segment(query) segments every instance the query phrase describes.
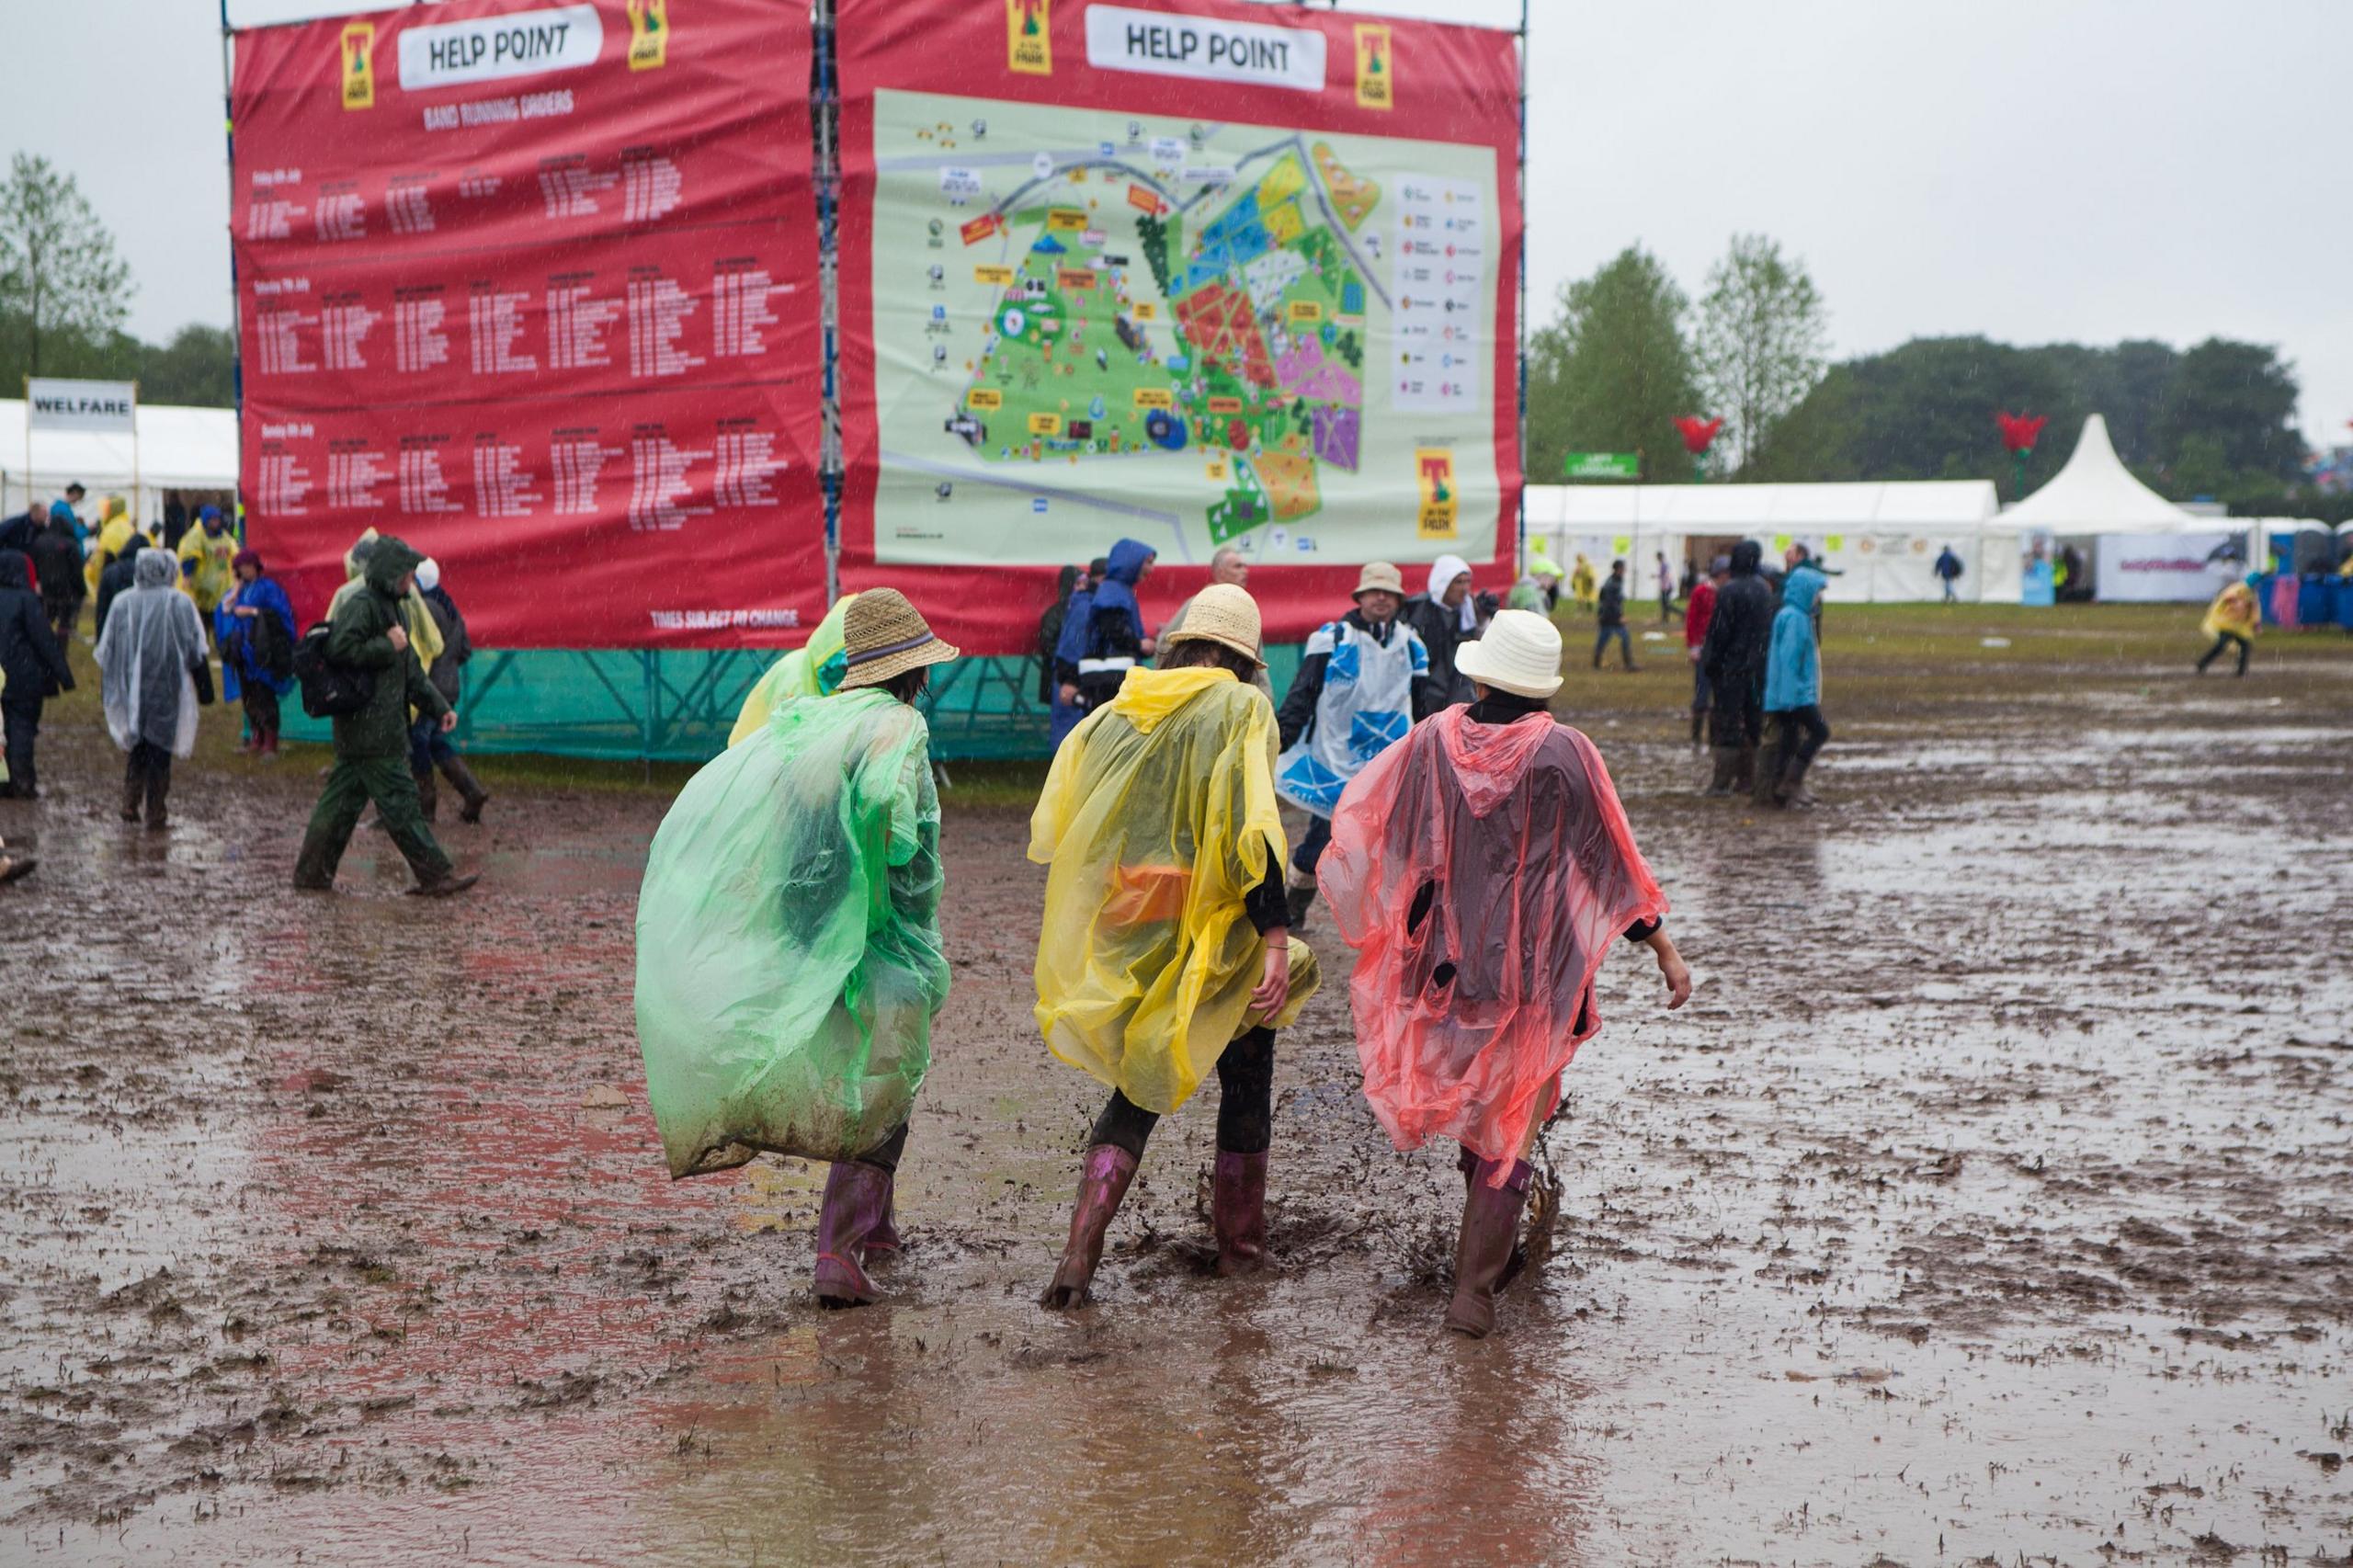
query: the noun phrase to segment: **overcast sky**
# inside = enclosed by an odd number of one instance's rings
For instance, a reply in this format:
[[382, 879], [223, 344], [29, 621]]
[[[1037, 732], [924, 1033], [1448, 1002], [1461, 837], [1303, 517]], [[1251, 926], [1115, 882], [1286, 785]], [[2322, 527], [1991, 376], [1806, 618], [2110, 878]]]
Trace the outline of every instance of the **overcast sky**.
[[[1555, 290], [1636, 240], [1652, 248], [1693, 294], [1734, 231], [1769, 233], [1808, 263], [1827, 301], [1837, 355], [1883, 349], [1915, 335], [1978, 333], [2020, 344], [2155, 337], [2183, 347], [2216, 333], [2276, 345], [2299, 367], [2307, 435], [2335, 443], [2353, 437], [2353, 205], [2348, 190], [2345, 62], [2353, 57], [2353, 4], [2346, 0], [2052, 0], [2036, 6], [1868, 0], [1533, 1], [1529, 250], [1535, 319], [1549, 317]], [[71, 169], [116, 235], [139, 283], [131, 325], [148, 337], [230, 316], [219, 47], [214, 0], [79, 0], [16, 7], [8, 36], [20, 85], [0, 108], [0, 138]], [[1517, 0], [1390, 0], [1341, 8], [1510, 23]], [[310, 0], [230, 0], [238, 26], [353, 10]]]

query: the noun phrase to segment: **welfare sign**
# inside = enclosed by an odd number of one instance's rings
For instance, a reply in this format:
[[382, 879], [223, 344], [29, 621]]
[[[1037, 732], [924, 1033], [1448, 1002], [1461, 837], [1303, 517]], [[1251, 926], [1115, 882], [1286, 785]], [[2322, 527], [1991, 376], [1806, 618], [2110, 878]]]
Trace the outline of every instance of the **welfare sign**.
[[233, 74], [234, 230], [244, 379], [242, 482], [250, 535], [308, 608], [325, 604], [351, 543], [367, 527], [399, 535], [441, 562], [480, 644], [503, 647], [786, 646], [802, 642], [825, 602], [818, 269], [808, 99], [811, 40], [805, 11], [760, 0], [449, 0], [443, 4], [238, 33]]
[[68, 430], [135, 436], [136, 386], [133, 382], [29, 377], [25, 383], [29, 430]]
[[896, 0], [839, 8], [843, 193], [839, 254], [844, 587], [892, 585], [910, 593], [943, 635], [977, 653], [1029, 652], [1058, 565], [1086, 562], [1125, 534], [1159, 552], [1144, 610], [1156, 622], [1202, 583], [1212, 554], [1229, 546], [1248, 559], [1270, 639], [1293, 641], [1346, 608], [1361, 562], [1461, 555], [1497, 590], [1512, 574], [1520, 465], [1517, 437], [1518, 71], [1513, 38], [1501, 32], [1213, 0]]

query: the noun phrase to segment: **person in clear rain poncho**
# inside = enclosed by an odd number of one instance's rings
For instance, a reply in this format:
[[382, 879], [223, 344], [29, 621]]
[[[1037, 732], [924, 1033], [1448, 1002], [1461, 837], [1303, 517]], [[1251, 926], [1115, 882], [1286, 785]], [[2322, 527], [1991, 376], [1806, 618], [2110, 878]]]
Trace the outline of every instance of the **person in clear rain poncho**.
[[171, 552], [147, 548], [134, 557], [134, 585], [113, 603], [96, 653], [101, 673], [103, 704], [109, 733], [127, 756], [121, 817], [127, 823], [139, 821], [142, 801], [147, 827], [165, 827], [172, 760], [193, 753], [199, 701], [212, 699], [203, 633], [193, 601], [177, 590], [178, 566]]
[[1085, 1303], [1112, 1221], [1158, 1118], [1185, 1105], [1212, 1067], [1221, 1080], [1212, 1213], [1220, 1274], [1251, 1272], [1265, 1261], [1264, 1197], [1271, 1126], [1275, 1030], [1289, 1026], [1319, 981], [1312, 952], [1290, 941], [1283, 892], [1284, 842], [1272, 777], [1273, 711], [1246, 678], [1261, 666], [1258, 608], [1244, 588], [1217, 584], [1201, 591], [1161, 654], [1164, 668], [1131, 668], [1115, 697], [1088, 715], [1059, 748], [1031, 822], [1030, 859], [1050, 868], [1036, 971], [1038, 1025], [1051, 1053], [1099, 1080], [1112, 1092], [1089, 1140], [1068, 1241], [1043, 1302], [1057, 1310]]
[[1319, 880], [1342, 940], [1358, 953], [1349, 990], [1368, 1101], [1400, 1150], [1413, 1150], [1436, 1134], [1458, 1140], [1466, 1189], [1447, 1326], [1476, 1338], [1493, 1330], [1495, 1294], [1509, 1278], [1537, 1133], [1560, 1099], [1560, 1077], [1578, 1045], [1599, 1028], [1593, 982], [1610, 942], [1621, 937], [1651, 946], [1675, 1008], [1689, 996], [1689, 973], [1661, 925], [1668, 905], [1639, 853], [1599, 753], [1585, 735], [1551, 719], [1547, 700], [1560, 686], [1561, 636], [1545, 617], [1506, 609], [1461, 657], [1477, 700], [1438, 714], [1360, 772], [1340, 800]]
[[732, 1169], [765, 1152], [832, 1162], [818, 1222], [814, 1292], [825, 1306], [852, 1306], [879, 1299], [867, 1266], [901, 1246], [893, 1220], [895, 1178], [915, 1096], [929, 1067], [929, 1028], [950, 984], [938, 916], [943, 881], [938, 848], [939, 816], [924, 719], [915, 707], [931, 665], [958, 656], [896, 589], [862, 593], [844, 618], [843, 669], [834, 696], [786, 696], [760, 726], [699, 771], [669, 810], [653, 843], [637, 915], [636, 1017], [652, 1106], [674, 1178]]

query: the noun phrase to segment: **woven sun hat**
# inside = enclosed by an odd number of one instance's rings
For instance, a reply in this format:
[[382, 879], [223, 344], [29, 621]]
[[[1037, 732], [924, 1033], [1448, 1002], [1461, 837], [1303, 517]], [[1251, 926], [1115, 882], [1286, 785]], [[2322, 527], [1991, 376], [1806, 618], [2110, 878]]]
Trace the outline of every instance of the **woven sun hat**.
[[1558, 629], [1546, 618], [1529, 611], [1506, 609], [1497, 612], [1483, 637], [1459, 649], [1455, 662], [1458, 672], [1476, 684], [1519, 696], [1540, 699], [1550, 698], [1563, 685], [1560, 671], [1563, 643]]
[[861, 591], [848, 607], [844, 622], [847, 671], [836, 689], [843, 690], [880, 685], [914, 669], [959, 658], [960, 650], [936, 638], [922, 616], [901, 592], [887, 587]]
[[1164, 637], [1169, 644], [1193, 641], [1210, 641], [1239, 653], [1263, 667], [1261, 615], [1254, 598], [1240, 585], [1214, 583], [1194, 597], [1178, 629]]
[[1359, 597], [1368, 592], [1382, 591], [1396, 595], [1401, 600], [1405, 597], [1404, 581], [1398, 566], [1385, 562], [1373, 562], [1362, 566], [1359, 580], [1351, 597]]

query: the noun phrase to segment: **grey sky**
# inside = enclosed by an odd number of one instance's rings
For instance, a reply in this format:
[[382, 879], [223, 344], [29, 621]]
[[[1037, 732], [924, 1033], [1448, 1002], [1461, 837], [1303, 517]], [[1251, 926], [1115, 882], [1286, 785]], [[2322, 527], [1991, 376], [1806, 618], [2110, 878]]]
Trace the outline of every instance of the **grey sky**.
[[[1915, 335], [1975, 333], [2020, 343], [2153, 336], [2184, 346], [2214, 333], [2279, 345], [2299, 368], [2307, 435], [2334, 443], [2353, 437], [2353, 202], [2346, 201], [2343, 64], [2353, 53], [2353, 6], [2341, 1], [2076, 0], [2006, 7], [1830, 0], [1748, 3], [1533, 0], [1529, 247], [1533, 315], [1548, 317], [1553, 290], [1634, 240], [1649, 245], [1692, 292], [1733, 231], [1762, 230], [1807, 260], [1829, 304], [1839, 355], [1884, 348]], [[145, 336], [230, 317], [218, 40], [214, 0], [80, 0], [18, 9], [9, 33], [24, 89], [6, 96], [0, 137], [73, 170], [119, 239], [139, 283], [131, 324]], [[1391, 0], [1355, 9], [1509, 23], [1516, 0]], [[358, 8], [302, 0], [232, 0], [232, 18], [244, 26]]]

